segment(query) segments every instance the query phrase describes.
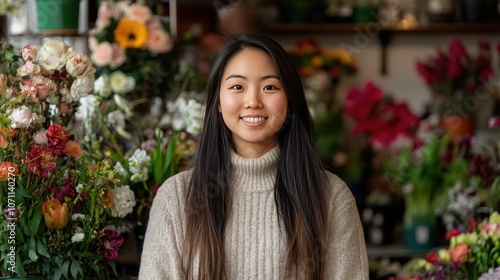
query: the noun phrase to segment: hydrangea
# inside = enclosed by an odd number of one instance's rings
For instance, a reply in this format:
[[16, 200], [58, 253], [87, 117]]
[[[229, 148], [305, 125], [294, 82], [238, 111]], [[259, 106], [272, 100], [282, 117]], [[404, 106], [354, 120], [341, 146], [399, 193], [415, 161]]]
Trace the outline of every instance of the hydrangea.
[[133, 208], [134, 208], [136, 204], [134, 192], [130, 188], [128, 185], [123, 186], [115, 188], [110, 190], [114, 198], [114, 205], [110, 208], [112, 216], [122, 218], [133, 212]]
[[198, 134], [201, 130], [204, 111], [205, 107], [194, 99], [189, 99], [185, 96], [194, 93], [187, 93], [180, 96], [173, 102], [171, 101], [167, 102], [167, 113], [163, 116], [161, 121], [162, 125], [171, 125], [174, 130], [181, 131], [185, 131], [191, 134]]
[[478, 278], [478, 280], [495, 280], [500, 279], [500, 267], [496, 268], [491, 268], [485, 273]]

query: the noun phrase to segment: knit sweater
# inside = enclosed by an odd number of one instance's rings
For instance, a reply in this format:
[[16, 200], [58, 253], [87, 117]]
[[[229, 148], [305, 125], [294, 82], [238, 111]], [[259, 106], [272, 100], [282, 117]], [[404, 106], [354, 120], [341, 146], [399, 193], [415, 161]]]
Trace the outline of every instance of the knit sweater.
[[[280, 230], [274, 195], [274, 189], [279, 151], [279, 145], [260, 157], [252, 159], [244, 158], [231, 151], [232, 172], [230, 184], [232, 196], [231, 206], [224, 234], [225, 266], [228, 279], [249, 280], [259, 279], [280, 280], [285, 277], [287, 245], [286, 234], [283, 229]], [[180, 256], [186, 224], [185, 205], [185, 197], [191, 171], [185, 171], [170, 178], [160, 187], [153, 203], [142, 253], [139, 276], [139, 280], [184, 279], [181, 271]], [[327, 172], [328, 184], [326, 194], [328, 227], [324, 261], [324, 279], [355, 280], [368, 279], [368, 263], [363, 233], [354, 197], [344, 182], [335, 175]]]

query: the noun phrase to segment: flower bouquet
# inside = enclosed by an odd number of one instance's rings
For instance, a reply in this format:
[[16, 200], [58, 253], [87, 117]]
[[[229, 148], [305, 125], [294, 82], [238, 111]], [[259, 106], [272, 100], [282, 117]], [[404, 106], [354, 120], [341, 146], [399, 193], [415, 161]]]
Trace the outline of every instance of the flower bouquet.
[[107, 228], [108, 225], [117, 225], [119, 221], [115, 218], [123, 210], [123, 206], [135, 201], [121, 194], [131, 192], [119, 182], [109, 162], [95, 160], [92, 153], [83, 150], [74, 133], [80, 129], [73, 116], [80, 99], [92, 91], [95, 71], [89, 58], [83, 53], [75, 50], [61, 41], [46, 39], [42, 46], [27, 46], [22, 49], [21, 55], [17, 54], [9, 44], [3, 43], [0, 59], [3, 69], [0, 79], [0, 178], [0, 205], [4, 214], [0, 218], [2, 229], [0, 233], [1, 276], [17, 275], [23, 278], [29, 275], [36, 275], [51, 279], [80, 279], [91, 276], [101, 279], [108, 279], [114, 267], [113, 259], [117, 257], [117, 249], [124, 243], [120, 233]]
[[478, 100], [484, 99], [483, 92], [494, 73], [491, 63], [491, 45], [487, 42], [482, 41], [478, 42], [479, 50], [475, 58], [471, 57], [462, 42], [457, 38], [453, 38], [449, 44], [447, 54], [438, 47], [436, 56], [430, 57], [423, 61], [416, 61], [417, 70], [431, 90], [432, 95], [436, 102], [437, 107], [436, 109], [440, 116], [455, 115], [463, 117], [468, 117], [472, 115], [477, 108], [477, 104]]

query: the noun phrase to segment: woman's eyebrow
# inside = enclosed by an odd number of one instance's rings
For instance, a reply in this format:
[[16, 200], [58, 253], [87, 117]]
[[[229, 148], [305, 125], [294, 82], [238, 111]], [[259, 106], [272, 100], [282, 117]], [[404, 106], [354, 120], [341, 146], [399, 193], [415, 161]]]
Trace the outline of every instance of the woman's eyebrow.
[[[278, 75], [272, 74], [268, 75], [266, 75], [260, 78], [260, 80], [273, 79], [275, 79], [280, 80]], [[231, 74], [224, 80], [228, 80], [232, 78], [239, 78], [247, 80], [247, 78], [245, 76], [237, 74]]]

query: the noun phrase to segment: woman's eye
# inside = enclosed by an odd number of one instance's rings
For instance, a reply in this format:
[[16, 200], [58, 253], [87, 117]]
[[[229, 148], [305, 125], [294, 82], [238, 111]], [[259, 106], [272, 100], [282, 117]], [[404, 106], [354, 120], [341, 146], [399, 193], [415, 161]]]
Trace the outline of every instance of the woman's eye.
[[233, 86], [229, 88], [237, 90], [241, 90], [244, 88], [240, 85], [233, 85]]
[[272, 85], [268, 85], [264, 87], [264, 90], [271, 91], [269, 90], [274, 90], [278, 89], [274, 86]]

